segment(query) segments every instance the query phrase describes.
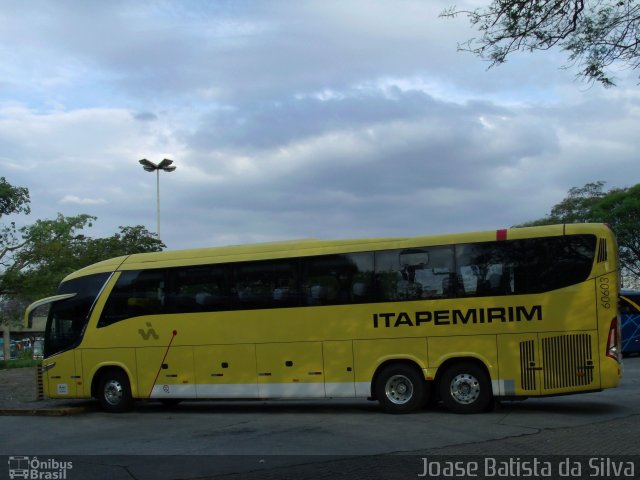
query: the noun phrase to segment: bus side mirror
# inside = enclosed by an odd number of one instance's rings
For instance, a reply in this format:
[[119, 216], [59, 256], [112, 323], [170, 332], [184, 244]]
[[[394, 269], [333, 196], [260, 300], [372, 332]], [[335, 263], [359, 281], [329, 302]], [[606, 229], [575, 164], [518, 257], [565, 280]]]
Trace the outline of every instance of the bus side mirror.
[[31, 304], [26, 308], [23, 319], [23, 326], [27, 328], [32, 327], [33, 323], [33, 316], [36, 309], [45, 305], [53, 303], [53, 302], [65, 300], [73, 297], [77, 295], [76, 293], [65, 294], [57, 295], [45, 298], [37, 301]]

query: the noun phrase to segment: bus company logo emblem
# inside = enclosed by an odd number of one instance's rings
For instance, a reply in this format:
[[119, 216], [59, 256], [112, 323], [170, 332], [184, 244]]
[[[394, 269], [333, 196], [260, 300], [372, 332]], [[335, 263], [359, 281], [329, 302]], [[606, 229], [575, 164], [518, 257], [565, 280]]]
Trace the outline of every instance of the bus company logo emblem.
[[144, 341], [151, 339], [152, 337], [154, 340], [158, 340], [159, 336], [157, 334], [155, 330], [150, 322], [146, 322], [146, 326], [147, 328], [146, 332], [144, 329], [139, 329], [138, 332]]
[[8, 461], [9, 478], [13, 480], [17, 478], [28, 479], [46, 479], [65, 480], [68, 478], [67, 471], [73, 468], [72, 462], [68, 461], [60, 461], [49, 458], [45, 460], [41, 460], [36, 457], [31, 458], [27, 456], [9, 456]]

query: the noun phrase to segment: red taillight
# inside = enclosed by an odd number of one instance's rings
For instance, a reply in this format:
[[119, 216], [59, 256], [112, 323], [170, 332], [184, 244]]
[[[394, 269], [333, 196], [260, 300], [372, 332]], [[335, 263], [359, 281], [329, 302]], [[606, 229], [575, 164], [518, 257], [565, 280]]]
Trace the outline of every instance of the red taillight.
[[607, 345], [606, 356], [614, 359], [619, 362], [621, 361], [620, 356], [620, 343], [619, 332], [618, 323], [619, 325], [618, 317], [614, 317], [611, 322], [608, 337]]

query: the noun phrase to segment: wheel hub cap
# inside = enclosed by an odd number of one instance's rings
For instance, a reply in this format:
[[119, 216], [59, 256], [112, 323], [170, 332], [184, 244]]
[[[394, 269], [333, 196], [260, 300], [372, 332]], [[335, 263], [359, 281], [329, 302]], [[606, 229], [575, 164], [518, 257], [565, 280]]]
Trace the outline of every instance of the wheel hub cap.
[[467, 374], [458, 374], [451, 382], [450, 387], [451, 395], [458, 403], [469, 404], [477, 400], [480, 394], [480, 385], [478, 380], [473, 375]]
[[123, 390], [122, 386], [118, 381], [112, 380], [105, 385], [104, 392], [104, 397], [107, 402], [111, 405], [117, 405], [121, 402], [123, 394]]
[[406, 403], [413, 397], [413, 385], [409, 378], [403, 375], [394, 375], [388, 379], [385, 385], [385, 392], [386, 396], [392, 403], [401, 405]]

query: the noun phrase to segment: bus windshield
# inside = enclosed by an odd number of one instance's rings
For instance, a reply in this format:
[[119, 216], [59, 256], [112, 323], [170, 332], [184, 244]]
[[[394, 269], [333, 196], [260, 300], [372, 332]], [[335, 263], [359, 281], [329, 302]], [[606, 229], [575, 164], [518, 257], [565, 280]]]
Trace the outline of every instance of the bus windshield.
[[62, 283], [58, 290], [58, 294], [76, 293], [74, 297], [52, 303], [49, 311], [46, 328], [44, 358], [48, 357], [78, 345], [81, 339], [94, 302], [110, 274], [105, 272], [75, 279]]

